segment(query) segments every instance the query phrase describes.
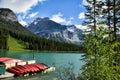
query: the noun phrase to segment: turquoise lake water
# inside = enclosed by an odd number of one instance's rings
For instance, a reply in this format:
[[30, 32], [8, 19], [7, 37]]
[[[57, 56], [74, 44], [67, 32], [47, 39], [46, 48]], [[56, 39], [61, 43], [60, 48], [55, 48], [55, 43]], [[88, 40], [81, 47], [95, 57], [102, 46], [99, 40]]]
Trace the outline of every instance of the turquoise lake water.
[[82, 53], [60, 53], [48, 52], [50, 53], [46, 52], [21, 52], [15, 51], [9, 52], [5, 51], [1, 51], [0, 53], [0, 57], [8, 57], [20, 59], [25, 60], [30, 60], [35, 59], [37, 63], [43, 63], [51, 66], [55, 66], [56, 67], [56, 71], [52, 72], [48, 74], [40, 75], [42, 74], [32, 75], [28, 77], [20, 77], [14, 78], [2, 79], [5, 80], [56, 80], [56, 74], [59, 69], [65, 67], [69, 67], [70, 65], [68, 64], [72, 64], [74, 67], [73, 72], [76, 74], [81, 72], [80, 69], [83, 64], [83, 61], [79, 60], [82, 59]]

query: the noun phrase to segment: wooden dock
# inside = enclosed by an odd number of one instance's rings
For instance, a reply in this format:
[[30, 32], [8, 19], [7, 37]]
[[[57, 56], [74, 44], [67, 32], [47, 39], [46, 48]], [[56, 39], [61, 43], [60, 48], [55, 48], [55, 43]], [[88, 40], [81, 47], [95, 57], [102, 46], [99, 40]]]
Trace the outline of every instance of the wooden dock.
[[14, 75], [14, 74], [6, 71], [5, 74], [0, 75], [0, 79], [4, 78], [13, 77]]
[[0, 58], [0, 63], [2, 63], [0, 67], [0, 80], [3, 78], [5, 78], [17, 76], [26, 76], [36, 73], [40, 72], [41, 73], [48, 73], [55, 70], [55, 67], [51, 67], [42, 63], [36, 63], [36, 61], [35, 60], [25, 61], [17, 59], [11, 58], [4, 57]]

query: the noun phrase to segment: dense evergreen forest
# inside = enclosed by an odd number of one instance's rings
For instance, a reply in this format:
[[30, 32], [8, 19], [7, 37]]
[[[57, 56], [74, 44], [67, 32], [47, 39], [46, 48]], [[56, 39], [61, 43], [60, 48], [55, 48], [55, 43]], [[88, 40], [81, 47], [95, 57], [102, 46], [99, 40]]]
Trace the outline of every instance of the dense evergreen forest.
[[9, 36], [10, 36], [18, 40], [21, 40], [24, 44], [26, 47], [26, 49], [30, 50], [43, 51], [79, 51], [83, 48], [81, 48], [73, 44], [68, 44], [63, 42], [59, 42], [51, 40], [46, 40], [48, 39], [41, 38], [35, 35], [29, 31], [27, 30], [17, 22], [5, 21], [4, 19], [0, 19], [0, 49], [5, 49], [9, 50], [9, 47], [7, 45], [7, 41]]

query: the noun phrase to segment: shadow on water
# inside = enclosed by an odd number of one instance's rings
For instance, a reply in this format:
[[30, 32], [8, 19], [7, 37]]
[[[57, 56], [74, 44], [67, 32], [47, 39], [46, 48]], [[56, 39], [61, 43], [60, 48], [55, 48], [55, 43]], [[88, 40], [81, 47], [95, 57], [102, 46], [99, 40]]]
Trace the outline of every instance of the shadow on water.
[[4, 57], [7, 56], [7, 52], [9, 52], [5, 50], [1, 50], [0, 53], [0, 57]]

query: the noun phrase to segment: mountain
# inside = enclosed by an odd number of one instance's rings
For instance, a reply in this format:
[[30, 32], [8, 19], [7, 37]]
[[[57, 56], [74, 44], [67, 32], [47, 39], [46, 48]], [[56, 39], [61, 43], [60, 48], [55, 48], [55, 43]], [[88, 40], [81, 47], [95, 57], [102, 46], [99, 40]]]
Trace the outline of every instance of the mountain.
[[0, 17], [5, 20], [8, 21], [18, 22], [17, 18], [13, 11], [7, 8], [0, 8]]
[[75, 27], [77, 26], [72, 25], [66, 26], [68, 25], [62, 25], [51, 20], [47, 17], [43, 18], [36, 18], [32, 23], [28, 25], [27, 29], [41, 37], [54, 40], [56, 41], [60, 41], [69, 43], [73, 43], [77, 44], [81, 42], [80, 41], [82, 40], [82, 30], [81, 30], [77, 28]]
[[[5, 8], [0, 8], [0, 50], [28, 50], [43, 51], [79, 51], [83, 48], [81, 48], [77, 46], [72, 44], [68, 44], [60, 42], [55, 41], [42, 38], [36, 35], [30, 31], [28, 30], [20, 24], [16, 16], [12, 10]], [[48, 18], [44, 19], [47, 20], [47, 19]]]
[[[28, 30], [19, 23], [17, 18], [13, 11], [7, 8], [0, 8], [0, 28], [8, 29], [10, 31], [28, 35], [32, 34], [30, 35], [35, 35], [33, 33]], [[22, 32], [23, 33], [21, 33], [21, 32]]]

